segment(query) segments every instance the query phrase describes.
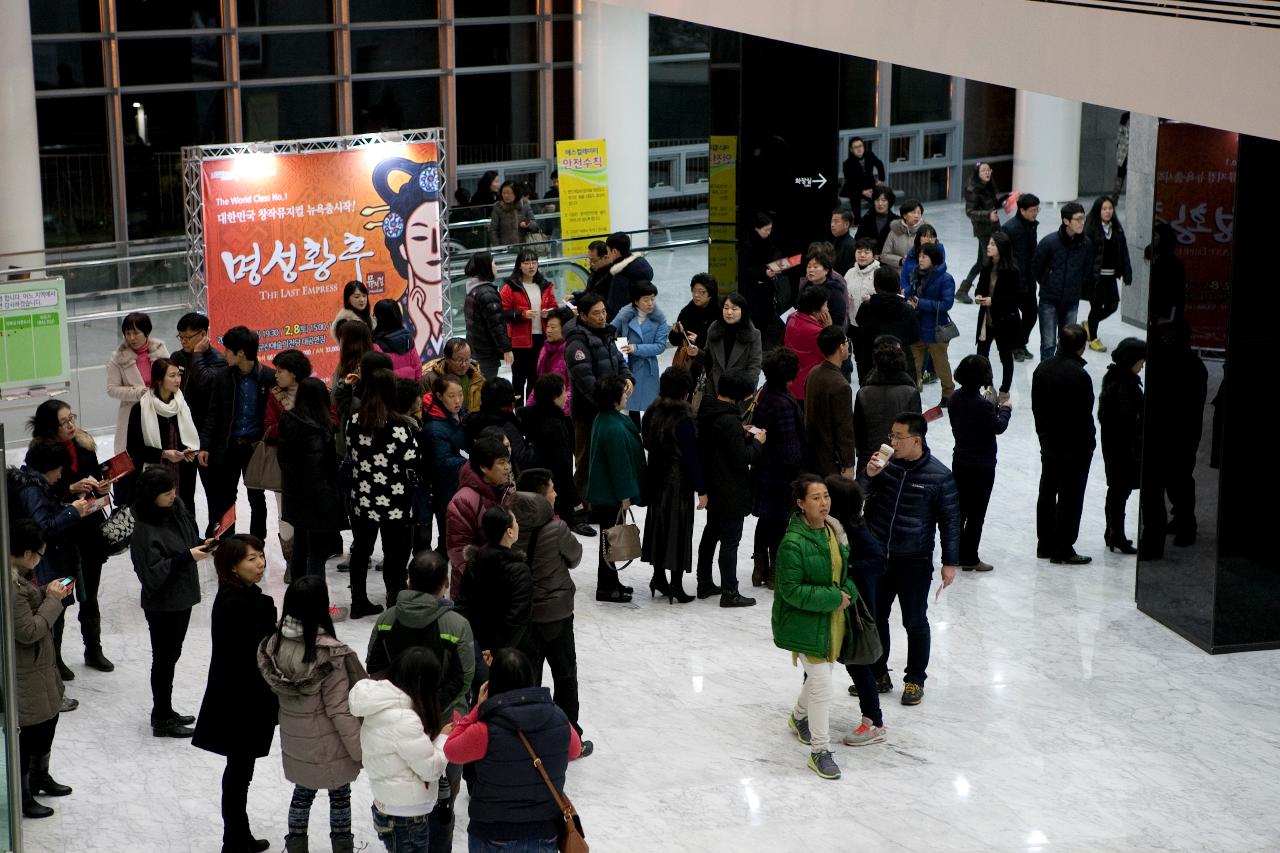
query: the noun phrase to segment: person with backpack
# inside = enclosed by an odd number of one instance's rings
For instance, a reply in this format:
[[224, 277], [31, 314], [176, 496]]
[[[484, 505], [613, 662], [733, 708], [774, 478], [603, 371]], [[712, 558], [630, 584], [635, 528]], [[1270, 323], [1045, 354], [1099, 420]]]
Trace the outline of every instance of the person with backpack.
[[426, 853], [431, 849], [430, 817], [440, 801], [439, 780], [448, 763], [443, 749], [454, 724], [444, 724], [435, 688], [441, 677], [441, 663], [430, 649], [411, 646], [397, 656], [385, 678], [370, 678], [357, 682], [349, 694], [350, 713], [363, 719], [360, 734], [363, 762], [373, 796], [372, 813], [376, 834], [390, 853]]
[[[531, 623], [527, 632], [525, 646], [534, 668], [536, 683], [541, 686], [544, 662], [550, 664], [554, 686], [554, 701], [564, 712], [580, 736], [577, 661], [573, 624], [575, 585], [569, 573], [581, 563], [583, 548], [565, 521], [555, 516], [553, 509], [557, 496], [551, 472], [545, 469], [531, 469], [521, 474], [511, 507], [521, 530], [515, 546], [526, 554], [532, 577]], [[583, 741], [583, 756], [592, 753], [591, 741]]]
[[285, 589], [282, 616], [274, 635], [261, 640], [257, 653], [258, 670], [279, 701], [280, 740], [285, 778], [296, 785], [288, 810], [288, 834], [285, 839], [286, 853], [307, 853], [309, 813], [319, 788], [328, 790], [330, 809], [330, 837], [333, 853], [352, 853], [354, 838], [351, 829], [351, 785], [361, 771], [360, 722], [349, 712], [348, 699], [351, 685], [368, 677], [356, 653], [337, 639], [330, 614], [328, 589], [322, 576], [300, 576]]
[[[448, 599], [449, 563], [435, 551], [423, 551], [413, 558], [408, 575], [408, 588], [399, 595], [395, 604], [382, 613], [371, 635], [366, 657], [366, 668], [377, 678], [390, 672], [394, 661], [407, 649], [424, 648], [431, 651], [439, 663], [440, 673], [435, 694], [442, 716], [467, 713], [475, 674], [474, 638], [470, 624]], [[430, 814], [429, 829], [432, 851], [449, 850], [453, 831], [453, 807], [461, 782], [461, 766], [450, 764], [440, 781], [437, 804]]]

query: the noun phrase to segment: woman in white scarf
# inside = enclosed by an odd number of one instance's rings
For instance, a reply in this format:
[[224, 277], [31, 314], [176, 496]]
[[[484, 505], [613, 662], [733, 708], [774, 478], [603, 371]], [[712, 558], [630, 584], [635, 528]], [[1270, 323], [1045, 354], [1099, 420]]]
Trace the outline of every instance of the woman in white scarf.
[[[196, 473], [195, 457], [200, 448], [200, 436], [181, 390], [182, 369], [165, 357], [154, 361], [151, 384], [130, 412], [127, 434], [127, 451], [138, 470], [155, 465], [165, 465], [179, 478], [179, 494], [186, 494], [181, 487], [189, 482], [193, 492]], [[194, 512], [194, 507], [188, 506], [188, 512]]]

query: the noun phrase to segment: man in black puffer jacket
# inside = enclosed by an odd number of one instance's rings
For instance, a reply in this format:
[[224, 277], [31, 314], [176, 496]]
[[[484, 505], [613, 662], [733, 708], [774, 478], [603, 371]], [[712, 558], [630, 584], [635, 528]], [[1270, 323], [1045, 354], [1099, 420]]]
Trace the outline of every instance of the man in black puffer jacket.
[[930, 651], [930, 630], [927, 617], [928, 597], [933, 577], [934, 528], [940, 529], [942, 549], [942, 585], [949, 586], [955, 577], [959, 556], [961, 531], [957, 488], [951, 471], [931, 454], [925, 442], [927, 424], [921, 414], [902, 412], [894, 421], [890, 434], [895, 456], [884, 465], [875, 456], [865, 470], [871, 482], [865, 507], [866, 523], [887, 551], [887, 571], [878, 584], [875, 611], [884, 652], [873, 668], [881, 693], [892, 689], [887, 667], [890, 646], [888, 617], [895, 596], [900, 603], [902, 623], [908, 637], [908, 651], [901, 704], [914, 705], [921, 703]]
[[1038, 197], [1031, 193], [1022, 193], [1017, 200], [1017, 213], [1000, 227], [1009, 236], [1014, 260], [1019, 273], [1022, 293], [1019, 308], [1022, 320], [1022, 346], [1014, 352], [1016, 361], [1028, 360], [1032, 357], [1026, 347], [1032, 330], [1038, 319], [1038, 305], [1036, 297], [1036, 282], [1031, 268], [1037, 244], [1038, 216], [1040, 205]]
[[596, 383], [607, 375], [616, 374], [623, 376], [631, 386], [632, 377], [625, 359], [615, 344], [616, 332], [608, 323], [604, 300], [597, 293], [585, 292], [576, 301], [578, 320], [566, 332], [565, 360], [572, 382], [571, 409], [575, 435], [575, 481], [580, 495], [586, 495], [590, 436], [597, 409], [593, 401]]
[[[467, 324], [467, 342], [484, 378], [489, 381], [497, 377], [500, 363], [512, 364], [514, 357], [503, 314], [501, 298], [498, 286], [491, 280], [476, 278], [464, 300], [464, 314]], [[491, 268], [483, 274], [492, 275]], [[470, 263], [467, 270], [473, 269]]]
[[1078, 305], [1082, 295], [1094, 277], [1095, 252], [1091, 242], [1083, 233], [1086, 219], [1084, 208], [1078, 203], [1073, 202], [1062, 205], [1061, 211], [1062, 223], [1058, 231], [1045, 237], [1038, 245], [1032, 263], [1032, 270], [1040, 289], [1038, 308], [1041, 340], [1041, 361], [1046, 360], [1054, 356], [1058, 336], [1065, 326], [1076, 323]]
[[617, 232], [606, 238], [607, 257], [610, 264], [609, 271], [611, 275], [607, 300], [607, 318], [610, 323], [618, 312], [631, 301], [632, 288], [635, 283], [644, 282], [652, 283], [653, 269], [649, 262], [640, 254], [631, 252], [631, 237], [623, 232]]

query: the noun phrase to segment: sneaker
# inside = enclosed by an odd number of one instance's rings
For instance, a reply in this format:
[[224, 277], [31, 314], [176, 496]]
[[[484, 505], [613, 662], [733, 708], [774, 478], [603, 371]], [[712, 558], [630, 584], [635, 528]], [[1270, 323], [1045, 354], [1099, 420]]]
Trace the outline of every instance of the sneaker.
[[788, 726], [802, 744], [809, 745], [811, 742], [811, 735], [807, 718], [798, 720], [793, 715], [789, 715]]
[[886, 740], [886, 726], [874, 726], [868, 718], [863, 717], [858, 728], [844, 736], [843, 743], [849, 746], [860, 746], [881, 743]]
[[1089, 340], [1088, 345], [1091, 350], [1097, 352], [1107, 352], [1108, 348], [1098, 339]]
[[891, 692], [893, 688], [893, 683], [891, 677], [886, 673], [877, 678], [877, 691], [881, 694], [885, 694]]
[[346, 621], [349, 615], [349, 608], [336, 605], [329, 606], [329, 614], [332, 622], [336, 623]]
[[578, 757], [580, 759], [590, 756], [594, 750], [593, 742], [589, 740], [581, 740], [581, 751]]
[[921, 703], [923, 698], [923, 685], [908, 682], [904, 682], [903, 690], [901, 698], [901, 704], [911, 706], [917, 705]]
[[833, 758], [833, 754], [829, 750], [815, 753], [811, 753], [808, 762], [808, 767], [823, 779], [834, 780], [841, 778], [841, 773]]

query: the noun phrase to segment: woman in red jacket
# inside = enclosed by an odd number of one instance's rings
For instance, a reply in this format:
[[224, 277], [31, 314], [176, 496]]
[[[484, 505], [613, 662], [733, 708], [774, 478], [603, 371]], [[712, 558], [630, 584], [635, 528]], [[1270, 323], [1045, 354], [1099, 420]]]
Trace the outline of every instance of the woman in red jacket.
[[538, 255], [528, 248], [519, 252], [515, 270], [504, 283], [500, 296], [514, 359], [512, 366], [514, 394], [517, 406], [522, 404], [537, 378], [537, 359], [545, 338], [543, 322], [557, 307], [554, 284], [538, 271]]
[[827, 300], [828, 294], [823, 286], [809, 286], [800, 292], [795, 305], [795, 312], [788, 318], [784, 338], [784, 346], [794, 351], [799, 358], [799, 371], [788, 387], [795, 399], [803, 403], [807, 376], [824, 359], [817, 345], [817, 334], [831, 323]]

